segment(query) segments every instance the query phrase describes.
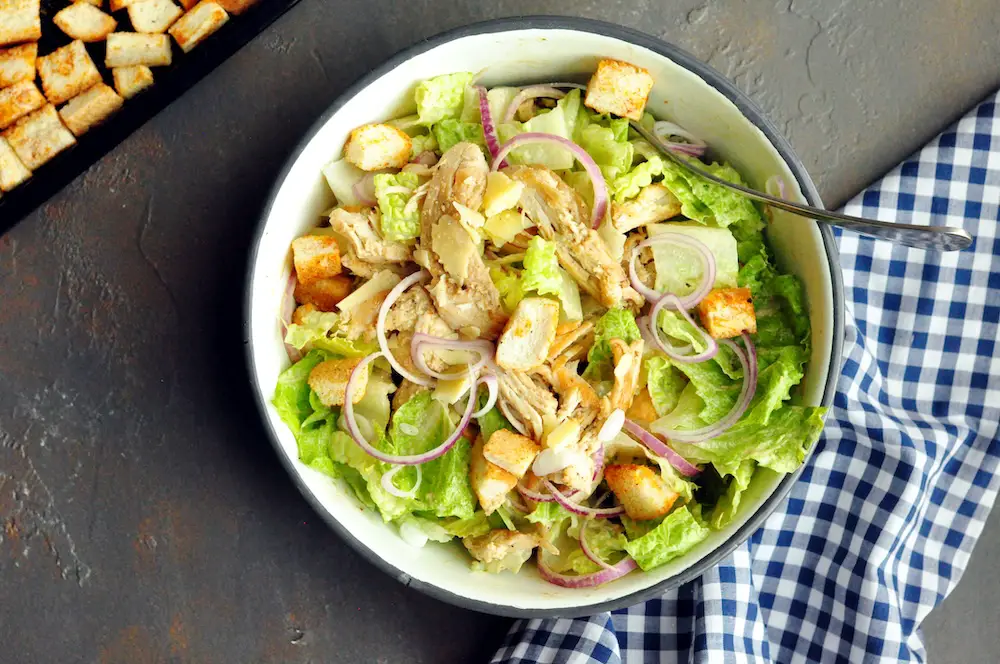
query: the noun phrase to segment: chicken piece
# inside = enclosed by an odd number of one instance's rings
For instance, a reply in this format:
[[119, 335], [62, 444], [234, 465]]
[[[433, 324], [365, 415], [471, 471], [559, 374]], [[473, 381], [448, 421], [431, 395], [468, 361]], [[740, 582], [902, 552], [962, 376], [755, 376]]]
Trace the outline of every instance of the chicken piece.
[[681, 202], [665, 186], [659, 183], [654, 183], [642, 188], [636, 197], [625, 202], [612, 204], [612, 219], [614, 227], [620, 232], [625, 233], [639, 227], [673, 218], [681, 213]]
[[413, 336], [413, 332], [400, 332], [391, 336], [387, 339], [389, 347], [394, 357], [401, 366], [411, 373], [420, 376], [424, 374], [417, 368], [412, 359], [411, 348]]
[[623, 464], [607, 465], [604, 474], [606, 482], [625, 509], [626, 515], [635, 520], [649, 520], [661, 517], [668, 513], [679, 495], [671, 490], [658, 472], [645, 465]]
[[[308, 380], [309, 387], [317, 394], [322, 404], [328, 407], [340, 406], [344, 404], [347, 384], [354, 369], [363, 360], [361, 358], [327, 360], [316, 365], [310, 373]], [[359, 377], [357, 387], [353, 395], [353, 403], [359, 403], [364, 395], [368, 381], [368, 372], [364, 371]]]
[[544, 422], [546, 418], [555, 418], [558, 403], [554, 395], [524, 372], [513, 370], [502, 370], [498, 372], [499, 392], [498, 398], [506, 415], [515, 418], [531, 435], [536, 440], [541, 440], [544, 432]]
[[[656, 278], [656, 271], [652, 247], [647, 246], [640, 250], [636, 263], [636, 274], [643, 283], [650, 288], [655, 288]], [[622, 263], [623, 268], [627, 274], [635, 247], [647, 238], [644, 228], [629, 234], [627, 238]]]
[[422, 315], [427, 313], [436, 314], [429, 295], [423, 286], [418, 285], [411, 288], [398, 298], [386, 316], [385, 325], [387, 331], [413, 331]]
[[294, 239], [292, 243], [293, 258], [297, 279], [301, 282], [307, 284], [319, 279], [333, 277], [339, 275], [341, 271], [340, 253], [336, 238], [329, 236], [308, 235]]
[[392, 397], [392, 407], [393, 411], [398, 410], [401, 406], [420, 393], [428, 390], [428, 388], [404, 379]]
[[335, 277], [318, 279], [307, 284], [297, 281], [294, 291], [294, 297], [297, 303], [313, 305], [316, 309], [327, 312], [335, 311], [338, 303], [348, 296], [353, 289], [353, 280], [345, 275], [339, 275]]
[[697, 308], [702, 324], [711, 337], [718, 339], [735, 337], [745, 332], [755, 334], [757, 330], [756, 320], [751, 291], [749, 288], [714, 289], [699, 304]]
[[407, 164], [411, 156], [412, 142], [409, 136], [401, 130], [388, 124], [367, 124], [352, 130], [344, 147], [344, 156], [347, 161], [363, 171], [376, 171], [388, 168], [401, 168]]
[[638, 380], [641, 368], [644, 343], [643, 339], [638, 339], [630, 345], [620, 339], [615, 338], [610, 340], [609, 344], [611, 348], [614, 364], [614, 382], [610, 396], [610, 401], [612, 408], [626, 411], [631, 407], [635, 393], [638, 389]]
[[521, 198], [521, 206], [536, 225], [539, 233], [544, 239], [556, 242], [556, 253], [560, 264], [581, 287], [606, 307], [620, 306], [623, 300], [639, 304], [643, 300], [630, 286], [625, 272], [620, 265], [609, 253], [607, 247], [596, 231], [589, 227], [586, 206], [580, 196], [555, 173], [547, 168], [527, 166], [513, 166], [504, 171], [513, 179], [526, 185]]
[[630, 407], [626, 412], [626, 417], [635, 422], [644, 428], [648, 429], [650, 423], [660, 418], [656, 410], [649, 392], [644, 386], [635, 396]]
[[535, 441], [527, 437], [506, 429], [499, 429], [493, 433], [485, 444], [483, 450], [484, 458], [490, 463], [520, 478], [527, 472], [541, 448]]
[[470, 465], [470, 482], [483, 510], [488, 514], [492, 514], [504, 501], [508, 492], [516, 486], [518, 478], [509, 472], [489, 462], [484, 455], [484, 443], [479, 435], [471, 450]]
[[410, 247], [401, 243], [386, 241], [380, 236], [375, 227], [375, 211], [371, 208], [357, 209], [337, 208], [330, 215], [329, 220], [332, 229], [346, 239], [349, 246], [342, 256], [342, 263], [358, 276], [368, 277], [392, 264], [403, 264], [413, 259]]
[[496, 352], [496, 362], [501, 368], [528, 371], [543, 364], [547, 359], [550, 347], [555, 336], [561, 307], [558, 302], [549, 298], [529, 297], [521, 300], [507, 324], [498, 342]]
[[[481, 207], [485, 190], [488, 167], [480, 149], [472, 143], [459, 143], [447, 151], [438, 163], [421, 208], [421, 228], [420, 249], [415, 255], [417, 261], [430, 272], [434, 279], [429, 289], [441, 316], [455, 329], [475, 329], [479, 336], [494, 340], [499, 334], [505, 321], [499, 294], [478, 251], [469, 251], [471, 239], [462, 226], [453, 220], [457, 203], [475, 211]], [[457, 256], [443, 256], [440, 252], [458, 252]]]
[[[593, 320], [586, 320], [557, 326], [556, 335], [549, 349], [548, 360], [554, 364], [559, 356], [572, 346], [578, 343], [588, 347], [592, 345], [594, 325]], [[564, 363], [573, 360], [563, 359]]]
[[560, 407], [555, 419], [561, 422], [572, 416], [578, 422], [582, 429], [588, 427], [601, 414], [601, 401], [591, 385], [563, 362], [559, 362], [553, 365], [553, 385], [560, 397]]
[[463, 543], [472, 556], [477, 560], [484, 563], [491, 563], [500, 561], [513, 554], [521, 558], [522, 563], [530, 557], [534, 549], [539, 543], [539, 535], [510, 530], [503, 528], [493, 530], [482, 536], [464, 538]]
[[609, 59], [601, 59], [588, 83], [584, 101], [584, 105], [602, 114], [611, 114], [637, 121], [642, 119], [643, 111], [654, 83], [653, 78], [648, 70], [624, 61]]

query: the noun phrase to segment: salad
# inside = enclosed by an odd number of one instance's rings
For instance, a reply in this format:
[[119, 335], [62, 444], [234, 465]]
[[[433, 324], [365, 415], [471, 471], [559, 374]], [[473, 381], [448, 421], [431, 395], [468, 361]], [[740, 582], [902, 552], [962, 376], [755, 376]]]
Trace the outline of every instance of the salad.
[[628, 123], [641, 122], [667, 141], [671, 149], [727, 180], [743, 182], [732, 166], [705, 160], [706, 144], [680, 126], [656, 119], [643, 110], [654, 81], [647, 71], [623, 61], [602, 60], [586, 86], [567, 83], [485, 89], [467, 72], [427, 79], [415, 88], [415, 114], [352, 130], [342, 157], [323, 170], [337, 203], [314, 229], [291, 244], [294, 266], [281, 315], [291, 366], [280, 375], [272, 403], [296, 438], [300, 463], [341, 481], [413, 546], [461, 540], [475, 570], [517, 572], [532, 556], [543, 579], [570, 588], [597, 586], [639, 569], [647, 572], [683, 554], [733, 520], [756, 473], [795, 471], [822, 430], [825, 409], [798, 405], [791, 397], [810, 354], [810, 323], [801, 283], [775, 268], [762, 208], [663, 159]]

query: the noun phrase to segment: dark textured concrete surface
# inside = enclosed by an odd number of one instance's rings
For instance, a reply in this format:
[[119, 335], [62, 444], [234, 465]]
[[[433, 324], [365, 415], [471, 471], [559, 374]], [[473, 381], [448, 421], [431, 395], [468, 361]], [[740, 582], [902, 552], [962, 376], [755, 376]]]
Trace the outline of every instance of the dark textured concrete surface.
[[[523, 13], [572, 13], [623, 23], [673, 41], [720, 69], [761, 104], [798, 149], [829, 204], [837, 204], [905, 156], [1000, 83], [1000, 4], [997, 0], [767, 1], [753, 0], [541, 3], [522, 1], [470, 2], [306, 0], [0, 242], [0, 662], [26, 662], [469, 662], [485, 660], [507, 623], [437, 603], [386, 578], [340, 542], [312, 513], [277, 463], [253, 407], [244, 371], [239, 325], [246, 252], [266, 191], [297, 139], [344, 87], [395, 51], [441, 30], [481, 19]], [[958, 591], [926, 623], [932, 662], [994, 662], [1000, 645], [993, 608], [1000, 586], [993, 560], [1000, 551], [1000, 536], [995, 518]]]

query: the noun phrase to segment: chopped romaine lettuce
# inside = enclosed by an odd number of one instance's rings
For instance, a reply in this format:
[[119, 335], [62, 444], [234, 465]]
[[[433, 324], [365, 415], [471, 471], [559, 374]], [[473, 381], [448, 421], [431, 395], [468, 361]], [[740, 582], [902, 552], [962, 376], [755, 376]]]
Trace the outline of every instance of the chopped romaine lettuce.
[[470, 142], [485, 148], [485, 140], [482, 125], [475, 123], [468, 123], [453, 119], [445, 119], [433, 125], [432, 131], [441, 153], [445, 152], [455, 145], [462, 142]]
[[[416, 174], [403, 172], [393, 174], [379, 174], [374, 177], [375, 194], [380, 213], [380, 224], [383, 237], [390, 241], [401, 241], [416, 238], [420, 231], [420, 209], [416, 205], [406, 208], [414, 190], [420, 185], [420, 179]], [[393, 191], [389, 189], [405, 188], [409, 193]]]
[[300, 432], [301, 423], [314, 411], [310, 402], [311, 389], [308, 384], [309, 375], [314, 367], [329, 357], [325, 351], [319, 350], [314, 350], [283, 372], [279, 377], [272, 402], [281, 418], [297, 437]]
[[433, 133], [411, 137], [411, 160], [415, 159], [423, 153], [429, 151], [433, 152], [439, 149], [438, 143]]
[[457, 119], [462, 113], [465, 91], [472, 80], [474, 74], [466, 72], [438, 76], [421, 82], [417, 87], [415, 93], [415, 101], [420, 122], [427, 126], [437, 123], [449, 118]]
[[578, 143], [594, 160], [600, 168], [606, 180], [613, 180], [630, 169], [633, 161], [633, 146], [627, 140], [628, 120], [621, 119], [609, 121], [611, 126], [605, 127], [598, 124], [590, 124], [578, 133]]
[[508, 266], [503, 268], [499, 267], [490, 267], [490, 273], [491, 279], [497, 288], [501, 298], [501, 304], [508, 315], [513, 313], [518, 304], [525, 295], [523, 283], [520, 271]]
[[338, 314], [331, 312], [312, 311], [304, 315], [300, 324], [289, 324], [284, 342], [300, 350], [307, 348], [327, 351], [333, 355], [346, 358], [363, 357], [377, 350], [377, 345], [360, 339], [349, 340], [340, 326], [340, 318]]
[[595, 336], [593, 344], [588, 353], [588, 364], [593, 366], [611, 362], [612, 358], [610, 339], [618, 338], [627, 343], [631, 343], [642, 337], [634, 316], [629, 310], [621, 308], [615, 308], [607, 311], [598, 321], [595, 326]]
[[654, 156], [647, 160], [642, 162], [627, 172], [620, 174], [609, 183], [612, 196], [615, 202], [620, 203], [637, 196], [642, 188], [652, 183], [653, 178], [663, 174], [664, 164], [662, 159]]
[[[709, 227], [692, 222], [666, 222], [646, 226], [650, 238], [665, 233], [676, 233], [702, 242], [709, 250], [715, 260], [717, 274], [712, 288], [732, 288], [738, 285], [739, 265], [736, 240], [728, 229]], [[656, 268], [656, 289], [661, 292], [684, 296], [691, 294], [701, 281], [704, 273], [703, 262], [696, 250], [682, 245], [670, 243], [657, 243], [651, 247]]]
[[582, 320], [582, 308], [579, 291], [577, 284], [559, 265], [556, 255], [556, 245], [535, 235], [529, 243], [523, 262], [524, 267], [521, 284], [524, 291], [534, 291], [541, 295], [557, 295], [562, 306], [562, 314], [568, 320]]
[[667, 358], [660, 356], [653, 356], [646, 359], [647, 382], [647, 389], [657, 413], [661, 417], [672, 411], [676, 407], [683, 389], [687, 384], [687, 380], [683, 373], [675, 369]]
[[686, 553], [710, 535], [710, 529], [698, 521], [686, 506], [671, 513], [655, 528], [638, 538], [630, 541], [625, 545], [625, 549], [639, 565], [643, 571], [649, 571]]
[[744, 461], [737, 469], [731, 479], [728, 487], [713, 509], [710, 516], [710, 524], [712, 528], [718, 530], [728, 525], [735, 516], [739, 508], [743, 492], [748, 488], [753, 475], [756, 469], [756, 464], [752, 461]]
[[[572, 140], [578, 109], [580, 105], [580, 90], [573, 90], [560, 100], [554, 109], [541, 112], [527, 122], [521, 123], [514, 122], [499, 124], [497, 130], [501, 141], [505, 142], [519, 133], [534, 132], [550, 134]], [[553, 143], [534, 143], [515, 148], [507, 158], [510, 163], [519, 164], [532, 164], [545, 166], [554, 170], [572, 169], [576, 160], [570, 151]]]

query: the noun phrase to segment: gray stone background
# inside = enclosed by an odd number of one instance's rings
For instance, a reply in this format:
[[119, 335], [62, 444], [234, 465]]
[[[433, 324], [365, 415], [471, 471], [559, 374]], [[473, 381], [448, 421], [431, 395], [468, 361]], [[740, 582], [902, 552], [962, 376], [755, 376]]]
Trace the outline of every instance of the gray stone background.
[[[454, 609], [406, 589], [371, 567], [326, 529], [296, 492], [272, 454], [246, 388], [239, 325], [246, 251], [263, 199], [285, 157], [316, 116], [350, 83], [392, 53], [438, 31], [486, 18], [536, 13], [561, 13], [599, 18], [653, 33], [710, 62], [754, 98], [792, 141], [830, 205], [839, 205], [1000, 85], [1000, 2], [993, 0], [766, 1], [762, 0], [543, 3], [506, 0], [483, 2], [306, 0], [0, 241], [0, 626], [3, 662], [482, 662], [498, 643], [507, 622]], [[958, 590], [925, 623], [932, 662], [997, 662], [1000, 530], [993, 519]]]

